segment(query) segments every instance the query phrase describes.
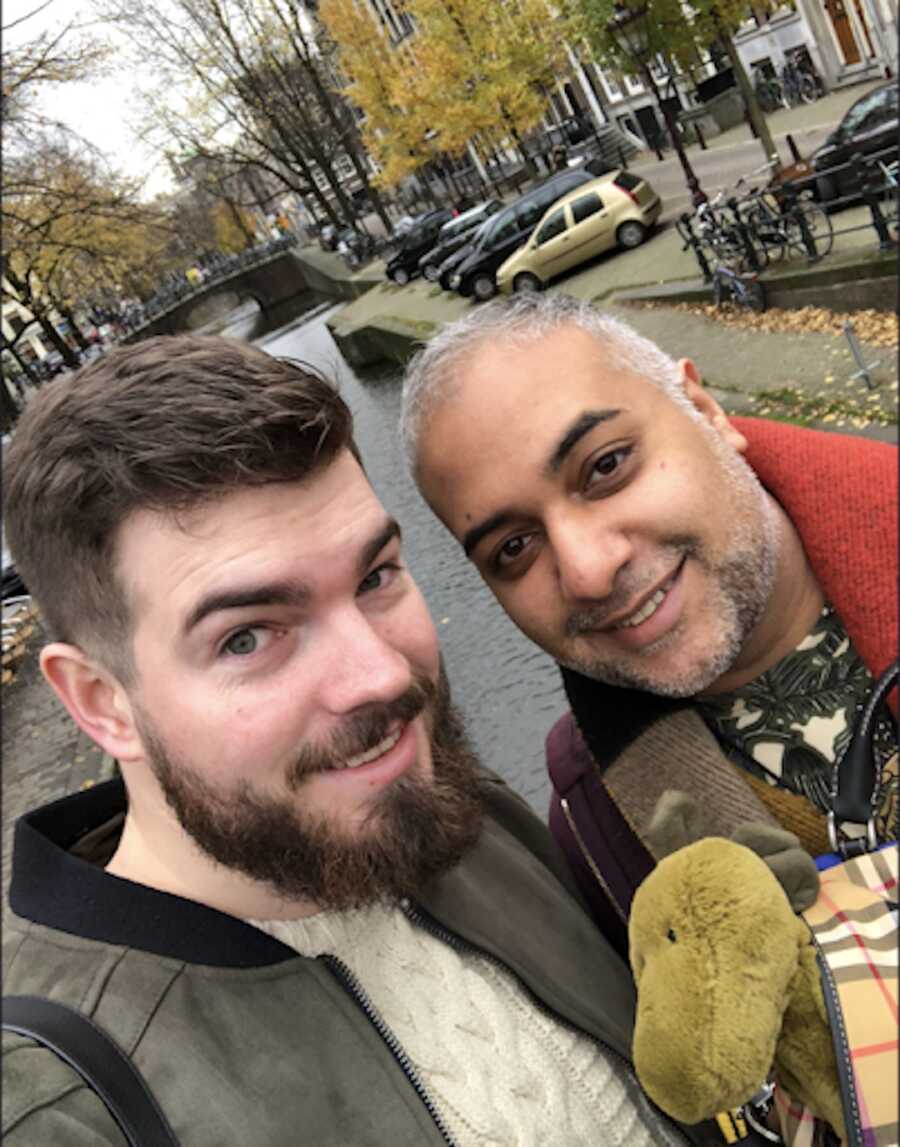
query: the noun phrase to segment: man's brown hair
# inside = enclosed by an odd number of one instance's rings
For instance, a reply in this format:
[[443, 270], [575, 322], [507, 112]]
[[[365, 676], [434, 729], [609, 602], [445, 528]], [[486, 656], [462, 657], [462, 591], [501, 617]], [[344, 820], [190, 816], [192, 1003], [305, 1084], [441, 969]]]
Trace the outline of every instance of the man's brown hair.
[[124, 589], [115, 575], [117, 531], [127, 517], [138, 509], [175, 514], [244, 487], [303, 480], [327, 466], [344, 447], [358, 455], [353, 439], [352, 415], [334, 387], [304, 365], [272, 357], [247, 344], [227, 338], [185, 335], [153, 338], [119, 349], [68, 377], [44, 386], [22, 414], [3, 463], [5, 528], [11, 552], [54, 637], [76, 645], [125, 679], [131, 675], [131, 621]]

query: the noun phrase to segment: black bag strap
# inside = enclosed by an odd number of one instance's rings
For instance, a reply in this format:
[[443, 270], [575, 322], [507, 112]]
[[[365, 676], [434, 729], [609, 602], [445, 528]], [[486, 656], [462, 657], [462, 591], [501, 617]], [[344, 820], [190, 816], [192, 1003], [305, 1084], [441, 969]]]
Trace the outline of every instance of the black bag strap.
[[2, 1027], [35, 1040], [52, 1051], [79, 1074], [85, 1082], [102, 1100], [124, 1135], [130, 1147], [178, 1147], [178, 1141], [148, 1086], [130, 1058], [106, 1032], [83, 1013], [59, 1002], [40, 997], [23, 995], [3, 997]]
[[[882, 675], [873, 688], [866, 702], [849, 745], [835, 773], [832, 806], [828, 819], [829, 840], [833, 850], [847, 857], [877, 848], [874, 818], [874, 802], [877, 794], [878, 778], [874, 753], [873, 732], [878, 709], [900, 677], [900, 662], [894, 661]], [[867, 825], [867, 835], [854, 840], [841, 836], [841, 826], [846, 823]]]

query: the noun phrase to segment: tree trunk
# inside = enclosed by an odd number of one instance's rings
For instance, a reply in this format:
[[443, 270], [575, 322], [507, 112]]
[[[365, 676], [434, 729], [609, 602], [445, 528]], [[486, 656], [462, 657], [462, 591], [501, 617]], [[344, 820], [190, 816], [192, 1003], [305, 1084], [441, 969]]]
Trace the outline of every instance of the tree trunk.
[[70, 308], [61, 303], [57, 303], [56, 308], [67, 321], [78, 345], [81, 350], [85, 352], [88, 350], [90, 345], [80, 328], [73, 315]]
[[6, 277], [23, 305], [29, 310], [51, 344], [60, 354], [66, 364], [72, 368], [77, 368], [78, 362], [74, 353], [56, 329], [49, 317], [44, 303], [34, 295], [29, 282], [15, 274], [11, 267], [7, 264], [5, 271]]
[[36, 318], [42, 330], [55, 349], [59, 352], [67, 366], [73, 369], [77, 369], [79, 363], [75, 354], [56, 329], [48, 317], [39, 314]]
[[758, 104], [754, 90], [731, 37], [724, 29], [720, 27], [719, 38], [728, 56], [752, 126], [764, 150], [767, 161], [775, 161], [776, 165], [772, 172], [777, 171], [781, 166], [778, 152], [771, 135], [764, 115]]
[[527, 178], [532, 179], [536, 178], [537, 174], [537, 170], [532, 159], [528, 154], [519, 133], [505, 109], [501, 107], [501, 114], [510, 134], [523, 161]]
[[244, 221], [242, 213], [231, 197], [223, 193], [223, 198], [232, 216], [236, 225], [246, 240], [246, 246], [252, 246], [255, 240], [255, 236], [250, 234]]
[[5, 380], [0, 380], [0, 423], [4, 433], [11, 430], [18, 416], [18, 409]]
[[35, 374], [31, 366], [28, 362], [19, 352], [14, 344], [8, 344], [6, 347], [10, 352], [26, 377], [34, 387], [40, 386], [40, 381]]

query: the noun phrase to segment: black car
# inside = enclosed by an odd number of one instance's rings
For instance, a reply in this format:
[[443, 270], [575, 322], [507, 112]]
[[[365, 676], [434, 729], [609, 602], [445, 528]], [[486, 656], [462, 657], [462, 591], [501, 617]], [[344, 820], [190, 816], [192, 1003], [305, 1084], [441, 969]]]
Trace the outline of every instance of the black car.
[[476, 230], [466, 236], [466, 242], [444, 260], [438, 268], [438, 282], [445, 291], [452, 291], [451, 280], [455, 272], [472, 253], [483, 235], [490, 225], [490, 218], [482, 223]]
[[455, 213], [449, 209], [441, 209], [431, 212], [418, 222], [404, 237], [397, 252], [388, 263], [386, 268], [387, 278], [400, 285], [408, 283], [413, 276], [418, 273], [418, 264], [421, 257], [431, 249], [443, 224], [453, 217]]
[[812, 155], [811, 162], [817, 174], [816, 187], [818, 198], [825, 203], [846, 196], [856, 195], [860, 191], [862, 170], [859, 165], [850, 162], [857, 153], [888, 164], [897, 158], [898, 106], [898, 90], [893, 82], [877, 88], [858, 99], [847, 111], [837, 127], [826, 140], [825, 144]]
[[450, 288], [467, 297], [474, 295], [479, 300], [490, 299], [496, 292], [495, 272], [510, 254], [525, 241], [548, 208], [560, 197], [595, 178], [586, 168], [573, 168], [556, 174], [530, 190], [491, 219], [470, 254], [451, 275], [449, 281]]
[[419, 270], [427, 280], [433, 282], [438, 279], [440, 266], [447, 258], [461, 247], [470, 242], [474, 231], [488, 218], [500, 211], [503, 205], [498, 199], [492, 199], [471, 208], [445, 223], [438, 234], [435, 246], [419, 260]]

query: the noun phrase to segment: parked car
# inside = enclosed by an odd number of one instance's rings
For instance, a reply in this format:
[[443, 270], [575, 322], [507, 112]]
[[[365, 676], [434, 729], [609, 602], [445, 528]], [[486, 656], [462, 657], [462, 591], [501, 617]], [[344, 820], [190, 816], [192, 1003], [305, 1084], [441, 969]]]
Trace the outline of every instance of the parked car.
[[434, 247], [419, 259], [419, 270], [428, 281], [435, 282], [439, 276], [439, 268], [446, 258], [469, 241], [474, 230], [483, 222], [502, 208], [502, 202], [495, 198], [475, 206], [443, 224], [439, 233]]
[[438, 281], [442, 289], [452, 291], [451, 280], [456, 270], [472, 253], [491, 223], [491, 216], [474, 231], [466, 235], [466, 242], [444, 260], [438, 268]]
[[404, 237], [397, 252], [387, 264], [386, 273], [388, 279], [400, 285], [406, 285], [418, 272], [419, 259], [432, 247], [443, 224], [455, 216], [455, 212], [450, 209], [439, 209], [429, 213], [414, 226]]
[[890, 163], [898, 157], [898, 89], [892, 81], [869, 92], [852, 104], [836, 128], [809, 159], [817, 174], [816, 189], [818, 198], [825, 203], [841, 197], [857, 195], [861, 185], [861, 170], [854, 163], [833, 172], [826, 170], [847, 163], [857, 152], [869, 157], [882, 151], [881, 162]]
[[630, 248], [639, 246], [661, 213], [661, 199], [648, 182], [631, 172], [619, 170], [600, 177], [570, 193], [554, 204], [541, 220], [525, 244], [513, 253], [499, 268], [496, 275], [497, 286], [504, 293], [541, 289], [554, 277], [615, 246]]
[[495, 272], [508, 256], [524, 242], [547, 209], [561, 197], [581, 186], [593, 182], [594, 176], [582, 168], [573, 168], [556, 174], [530, 190], [492, 218], [472, 251], [452, 274], [449, 281], [451, 288], [466, 297], [472, 296], [481, 301], [491, 298], [496, 292]]
[[392, 235], [395, 240], [400, 240], [414, 227], [417, 221], [418, 217], [405, 214], [394, 224]]

